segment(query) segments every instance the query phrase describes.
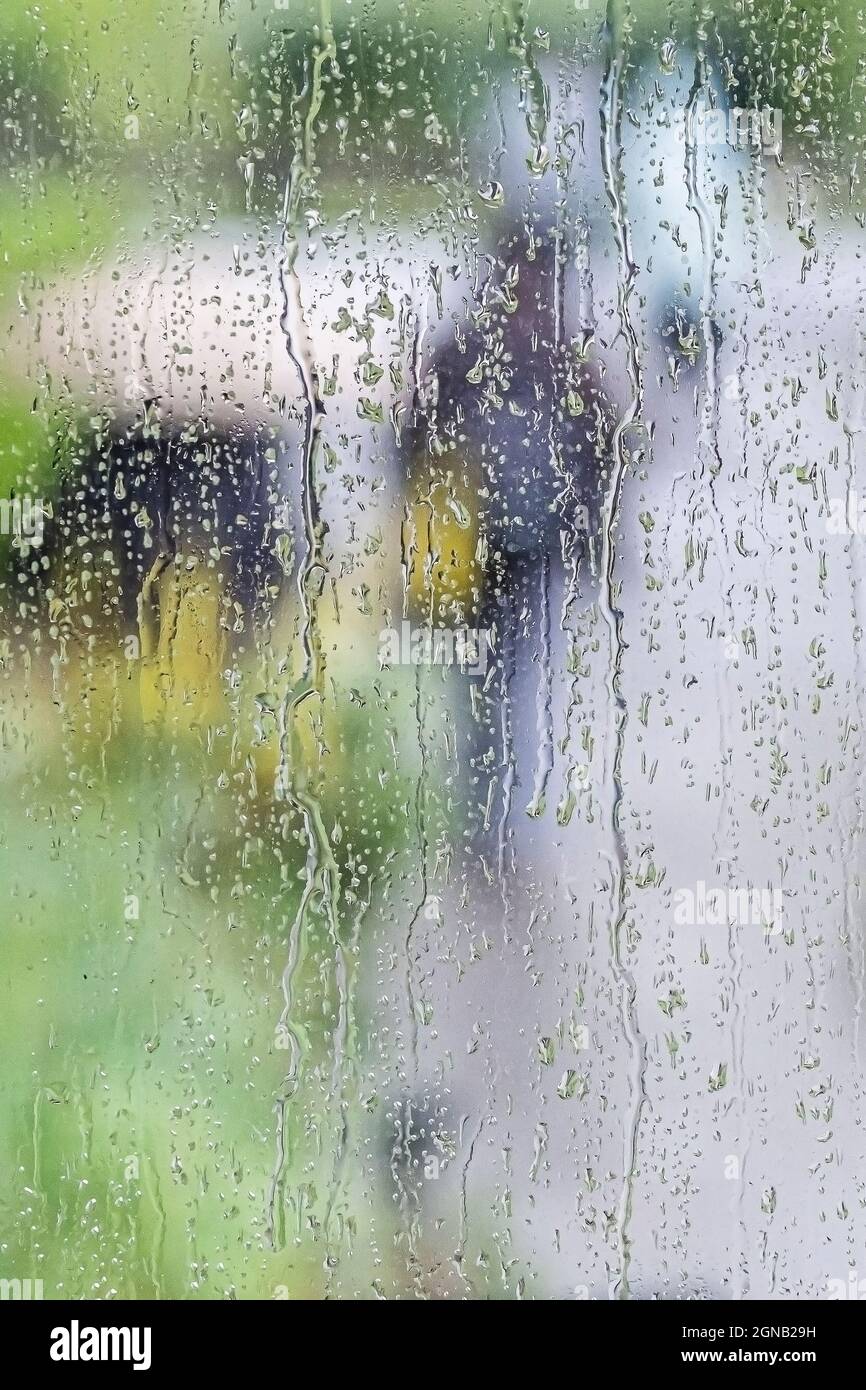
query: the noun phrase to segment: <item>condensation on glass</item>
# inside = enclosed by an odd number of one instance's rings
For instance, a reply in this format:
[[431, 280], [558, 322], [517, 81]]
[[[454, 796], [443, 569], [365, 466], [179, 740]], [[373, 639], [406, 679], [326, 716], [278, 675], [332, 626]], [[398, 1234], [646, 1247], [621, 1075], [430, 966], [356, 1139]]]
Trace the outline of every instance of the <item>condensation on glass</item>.
[[864, 475], [862, 41], [860, 12], [753, 0], [717, 7], [563, 0], [478, 6], [404, 0], [44, 3], [0, 16], [0, 561], [3, 930], [0, 1280], [38, 1281], [44, 1298], [753, 1299], [859, 1296], [864, 1237], [863, 649], [866, 483]]

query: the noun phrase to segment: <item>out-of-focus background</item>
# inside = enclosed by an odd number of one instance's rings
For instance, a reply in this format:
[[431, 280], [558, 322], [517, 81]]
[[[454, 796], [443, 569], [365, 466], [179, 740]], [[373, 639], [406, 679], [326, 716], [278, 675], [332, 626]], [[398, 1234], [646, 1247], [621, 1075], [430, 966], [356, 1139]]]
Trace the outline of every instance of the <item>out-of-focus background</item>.
[[719, 6], [555, 0], [482, 6], [378, 0], [46, 0], [0, 13], [0, 859], [5, 887], [0, 958], [0, 1281], [40, 1281], [45, 1298], [793, 1298], [846, 1296], [864, 1280], [864, 670], [863, 31], [858, 7], [743, 0]]

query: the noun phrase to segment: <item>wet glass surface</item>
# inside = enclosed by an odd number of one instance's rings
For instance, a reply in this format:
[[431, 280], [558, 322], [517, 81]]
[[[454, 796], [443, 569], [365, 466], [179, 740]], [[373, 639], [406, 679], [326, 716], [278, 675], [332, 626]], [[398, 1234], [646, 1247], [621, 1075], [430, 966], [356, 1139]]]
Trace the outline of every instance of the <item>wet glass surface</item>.
[[564, 0], [490, 5], [221, 0], [218, 4], [47, 0], [0, 15], [0, 713], [3, 912], [0, 1280], [41, 1280], [45, 1298], [727, 1299], [849, 1297], [865, 1267], [863, 794], [864, 432], [862, 16], [856, 7], [746, 0], [717, 7]]

